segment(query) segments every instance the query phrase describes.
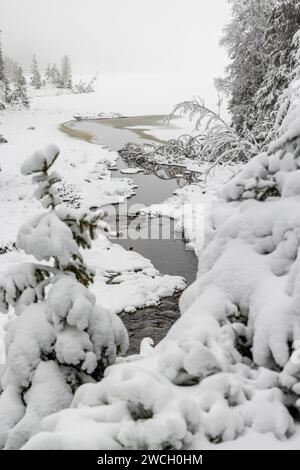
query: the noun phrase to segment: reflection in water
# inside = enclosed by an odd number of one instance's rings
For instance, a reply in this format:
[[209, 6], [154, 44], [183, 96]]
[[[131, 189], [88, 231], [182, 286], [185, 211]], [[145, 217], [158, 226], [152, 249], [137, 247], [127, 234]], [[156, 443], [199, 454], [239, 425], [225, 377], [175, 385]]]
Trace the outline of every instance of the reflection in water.
[[192, 171], [186, 171], [181, 167], [177, 165], [163, 165], [156, 162], [129, 162], [123, 158], [127, 165], [129, 169], [130, 168], [140, 167], [140, 168], [144, 169], [144, 175], [148, 175], [153, 174], [158, 178], [162, 180], [175, 180], [178, 188], [182, 188], [188, 184], [197, 183], [201, 180], [201, 173]]

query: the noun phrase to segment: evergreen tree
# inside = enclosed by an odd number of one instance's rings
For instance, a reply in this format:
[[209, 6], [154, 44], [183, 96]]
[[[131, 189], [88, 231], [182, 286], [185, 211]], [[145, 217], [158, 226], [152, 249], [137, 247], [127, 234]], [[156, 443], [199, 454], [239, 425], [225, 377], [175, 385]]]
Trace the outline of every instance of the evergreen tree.
[[[1, 36], [0, 38], [0, 82], [3, 82], [5, 79], [5, 68], [2, 49]], [[1, 30], [0, 32], [1, 34]]]
[[226, 68], [226, 74], [225, 78], [216, 80], [218, 89], [230, 95], [229, 108], [232, 118], [233, 125], [240, 134], [246, 133], [254, 129], [256, 122], [256, 112], [254, 100], [254, 96], [258, 90], [265, 76], [268, 64], [268, 51], [264, 46], [264, 37], [275, 0], [229, 0], [232, 6], [232, 18], [231, 22], [225, 29], [221, 44], [227, 48], [231, 61], [230, 65]]
[[232, 116], [233, 125], [239, 134], [245, 137], [249, 132], [253, 134], [261, 149], [265, 149], [274, 131], [275, 120], [280, 103], [279, 99], [295, 75], [295, 53], [297, 49], [294, 37], [300, 26], [300, 0], [229, 0], [232, 5], [233, 17], [231, 22], [226, 28], [221, 44], [227, 47], [232, 63], [227, 67], [225, 79], [217, 79], [217, 87], [230, 95], [229, 110]]
[[55, 63], [52, 65], [51, 72], [51, 81], [52, 85], [58, 88], [62, 88], [62, 81], [60, 72], [56, 64]]
[[44, 77], [44, 80], [46, 84], [51, 85], [52, 83], [52, 72], [50, 64], [48, 64], [46, 70]]
[[11, 83], [16, 81], [18, 76], [18, 69], [19, 67], [16, 61], [13, 60], [9, 57], [4, 57], [5, 74], [8, 81]]
[[40, 89], [42, 85], [41, 81], [41, 77], [37, 61], [35, 54], [33, 57], [33, 60], [31, 68], [31, 80], [30, 82], [31, 86], [35, 88], [36, 89]]
[[269, 123], [269, 129], [273, 129], [279, 105], [279, 98], [295, 76], [296, 72], [296, 52], [298, 49], [298, 43], [294, 41], [294, 37], [300, 26], [300, 4], [299, 0], [281, 0], [276, 2], [269, 20], [267, 29], [262, 47], [267, 51], [268, 57], [268, 66], [263, 80], [254, 98], [255, 105], [257, 106], [257, 118], [259, 122], [264, 122]]
[[7, 141], [1, 133], [0, 136], [0, 144], [7, 143]]
[[71, 63], [69, 57], [66, 55], [62, 57], [61, 73], [62, 87], [71, 89], [72, 87], [72, 76]]
[[5, 105], [8, 101], [9, 89], [9, 85], [5, 72], [5, 65], [2, 51], [1, 34], [1, 29], [0, 31], [0, 109], [4, 109]]
[[22, 226], [17, 237], [18, 248], [35, 257], [37, 262], [26, 262], [11, 268], [0, 280], [0, 309], [6, 313], [11, 306], [17, 314], [9, 324], [6, 336], [6, 365], [2, 381], [3, 391], [0, 395], [0, 448], [13, 449], [21, 447], [36, 430], [43, 417], [70, 406], [75, 390], [83, 383], [101, 379], [105, 368], [115, 361], [117, 354], [125, 352], [128, 346], [128, 335], [120, 319], [115, 315], [96, 305], [95, 296], [87, 289], [93, 282], [95, 274], [85, 263], [80, 249], [90, 248], [98, 230], [107, 231], [107, 224], [99, 221], [104, 215], [72, 210], [61, 206], [56, 186], [61, 177], [51, 169], [59, 154], [57, 146], [50, 146], [44, 151], [37, 152], [22, 165], [23, 175], [32, 175], [33, 182], [38, 186], [34, 194], [46, 211], [39, 214]]
[[7, 57], [4, 58], [5, 68], [5, 73], [7, 78], [9, 82], [9, 90], [7, 98], [8, 103], [14, 105], [19, 105], [29, 107], [29, 99], [27, 93], [26, 80], [24, 76], [22, 68], [13, 60]]
[[24, 76], [22, 68], [18, 65], [14, 72], [14, 77], [11, 84], [11, 91], [9, 95], [9, 103], [15, 105], [20, 105], [29, 108], [29, 98], [27, 94], [26, 80]]

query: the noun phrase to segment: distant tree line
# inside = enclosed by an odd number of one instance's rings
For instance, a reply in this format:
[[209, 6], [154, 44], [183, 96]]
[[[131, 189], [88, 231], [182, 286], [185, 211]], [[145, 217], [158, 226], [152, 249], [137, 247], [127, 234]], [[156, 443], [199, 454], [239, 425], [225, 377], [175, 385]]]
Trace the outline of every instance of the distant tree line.
[[[62, 58], [60, 67], [55, 63], [48, 65], [43, 76], [42, 76], [36, 56], [34, 54], [30, 71], [29, 86], [37, 90], [49, 86], [60, 89], [65, 89], [72, 90], [73, 93], [88, 93], [94, 91], [94, 85], [97, 75], [87, 83], [81, 80], [77, 83], [73, 85], [72, 68], [70, 59], [66, 54]], [[17, 62], [8, 57], [3, 55], [1, 40], [0, 35], [0, 110], [5, 108], [8, 105], [15, 105], [29, 108], [30, 100], [28, 94], [28, 85], [22, 69]]]
[[16, 104], [24, 106], [29, 108], [29, 99], [27, 93], [26, 84], [26, 80], [24, 76], [22, 68], [18, 64], [12, 60], [7, 58], [5, 60], [3, 56], [1, 41], [0, 37], [0, 109], [4, 109], [7, 104], [16, 105]]
[[31, 79], [30, 83], [33, 88], [38, 89], [42, 88], [44, 86], [49, 85], [57, 88], [72, 89], [72, 74], [71, 61], [67, 55], [63, 56], [60, 69], [55, 63], [51, 65], [48, 63], [43, 79], [41, 76], [37, 60], [34, 54], [31, 69]]

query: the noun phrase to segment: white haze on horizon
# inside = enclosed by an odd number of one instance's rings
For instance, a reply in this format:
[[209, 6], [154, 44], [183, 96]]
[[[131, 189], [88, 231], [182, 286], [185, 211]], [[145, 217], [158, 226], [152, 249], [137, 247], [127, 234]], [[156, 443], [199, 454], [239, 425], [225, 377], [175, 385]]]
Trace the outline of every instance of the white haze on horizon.
[[225, 51], [218, 45], [223, 28], [230, 18], [230, 9], [226, 0], [50, 0], [0, 0], [0, 26], [4, 53], [18, 61], [27, 73], [34, 53], [36, 54], [42, 72], [48, 63], [59, 62], [62, 55], [69, 54], [75, 75], [91, 75], [98, 71], [105, 76], [111, 76], [120, 80], [123, 75], [127, 83], [129, 76], [138, 86], [142, 80], [146, 86], [176, 96], [179, 100], [191, 98], [195, 94], [205, 96], [209, 103], [216, 102], [216, 94], [213, 88], [214, 78], [222, 74], [228, 59]]

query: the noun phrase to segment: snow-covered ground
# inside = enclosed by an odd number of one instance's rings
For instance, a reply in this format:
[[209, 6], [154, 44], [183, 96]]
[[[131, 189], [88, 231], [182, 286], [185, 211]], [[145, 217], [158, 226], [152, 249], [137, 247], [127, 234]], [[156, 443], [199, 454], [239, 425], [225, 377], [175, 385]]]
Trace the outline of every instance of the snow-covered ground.
[[[289, 408], [299, 409], [299, 365], [297, 345], [299, 341], [299, 227], [300, 161], [293, 156], [290, 139], [299, 136], [299, 104], [295, 98], [280, 129], [280, 137], [270, 148], [270, 155], [261, 154], [256, 157], [218, 192], [219, 186], [232, 175], [223, 170], [209, 177], [205, 187], [193, 185], [178, 191], [166, 204], [150, 207], [152, 213], [168, 214], [182, 223], [182, 207], [189, 203], [203, 209], [201, 223], [206, 231], [200, 243], [196, 235], [194, 215], [183, 220], [186, 234], [199, 257], [198, 279], [183, 294], [180, 300], [181, 317], [173, 326], [163, 341], [154, 348], [146, 342], [139, 356], [118, 359], [116, 364], [108, 368], [104, 378], [98, 383], [87, 383], [77, 389], [70, 408], [47, 416], [42, 422], [38, 433], [25, 445], [24, 449], [146, 449], [182, 449], [299, 449], [299, 425], [289, 412]], [[114, 163], [115, 154], [85, 142], [73, 141], [58, 132], [57, 123], [71, 118], [70, 114], [99, 113], [97, 106], [82, 106], [85, 97], [76, 98], [68, 96], [34, 99], [32, 111], [4, 114], [5, 124], [1, 130], [10, 143], [3, 147], [3, 176], [8, 179], [2, 195], [8, 199], [6, 187], [12, 181], [17, 191], [21, 186], [24, 196], [18, 202], [22, 220], [37, 209], [29, 195], [31, 188], [17, 172], [24, 156], [50, 139], [59, 144], [63, 158], [58, 166], [68, 185], [78, 187], [91, 206], [97, 197], [106, 202], [109, 198], [129, 196], [131, 189], [128, 177], [122, 182], [122, 195], [118, 181], [113, 188], [107, 165]], [[87, 262], [96, 270], [96, 281], [93, 288], [99, 302], [116, 313], [124, 308], [131, 312], [145, 304], [152, 305], [183, 286], [181, 278], [158, 275], [150, 261], [133, 252], [127, 252], [100, 237], [86, 257]], [[3, 239], [7, 245], [13, 240], [18, 224], [14, 212], [5, 214], [11, 222]], [[7, 265], [20, 260], [24, 256], [12, 251], [3, 255], [2, 269]], [[100, 196], [101, 188], [112, 188], [111, 193]], [[10, 192], [11, 206], [15, 205], [15, 196]], [[64, 103], [64, 112], [54, 111]], [[36, 129], [28, 130], [28, 119]], [[294, 342], [296, 351], [290, 354]], [[15, 130], [19, 122], [19, 135]]]
[[[117, 158], [117, 153], [82, 140], [73, 139], [59, 130], [60, 124], [70, 120], [77, 115], [95, 115], [116, 110], [116, 98], [109, 100], [103, 92], [100, 79], [99, 92], [79, 95], [38, 92], [32, 97], [30, 109], [6, 110], [0, 113], [0, 130], [9, 142], [0, 146], [0, 197], [1, 201], [0, 222], [1, 227], [0, 238], [0, 248], [4, 252], [13, 248], [18, 228], [26, 218], [39, 212], [41, 207], [32, 195], [33, 189], [28, 178], [20, 174], [20, 165], [33, 151], [45, 147], [49, 142], [53, 142], [59, 146], [61, 153], [56, 170], [65, 178], [63, 187], [66, 200], [79, 197], [82, 205], [88, 207], [95, 207], [122, 201], [134, 192], [130, 175], [125, 174], [123, 179], [114, 178], [109, 168], [114, 166]], [[151, 262], [135, 252], [128, 252], [118, 245], [100, 239], [95, 244], [91, 252], [87, 252], [87, 260], [95, 269], [97, 273], [94, 291], [103, 304], [117, 313], [123, 310], [133, 311], [137, 308], [157, 304], [160, 298], [172, 295], [174, 291], [186, 287], [182, 278], [174, 276], [160, 276]], [[1, 255], [0, 271], [4, 271], [9, 264], [19, 262], [24, 256], [15, 250]], [[119, 104], [121, 111], [127, 114], [137, 113], [139, 108], [133, 108], [126, 94]], [[0, 328], [0, 354], [3, 362], [3, 328]], [[0, 314], [0, 326], [5, 322], [5, 317]], [[113, 282], [106, 284], [109, 277], [114, 277]], [[109, 85], [104, 80], [104, 88]]]
[[[175, 230], [179, 232], [183, 229], [187, 243], [187, 247], [193, 249], [198, 257], [203, 247], [205, 239], [209, 234], [205, 232], [210, 229], [206, 219], [209, 215], [214, 204], [218, 199], [217, 195], [218, 191], [223, 184], [229, 181], [240, 168], [238, 164], [236, 167], [218, 167], [211, 173], [208, 176], [205, 183], [193, 184], [188, 185], [181, 189], [176, 190], [173, 196], [172, 196], [161, 204], [152, 205], [144, 210], [145, 213], [149, 213], [154, 216], [160, 215], [170, 217], [176, 221]], [[199, 166], [196, 162], [191, 162], [187, 167], [193, 167], [198, 171], [204, 168]]]

